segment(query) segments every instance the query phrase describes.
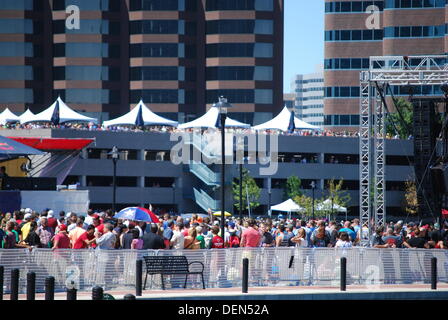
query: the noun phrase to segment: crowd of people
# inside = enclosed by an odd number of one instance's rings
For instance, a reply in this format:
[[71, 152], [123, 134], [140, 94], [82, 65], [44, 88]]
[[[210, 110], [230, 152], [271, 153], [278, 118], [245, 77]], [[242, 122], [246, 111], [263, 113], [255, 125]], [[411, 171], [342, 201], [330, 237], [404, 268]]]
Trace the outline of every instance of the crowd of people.
[[[180, 215], [174, 215], [167, 213], [160, 215], [158, 223], [152, 223], [115, 219], [112, 210], [97, 212], [90, 209], [85, 215], [62, 211], [57, 214], [49, 208], [39, 213], [28, 208], [10, 213], [0, 213], [0, 234], [1, 248], [6, 249], [22, 248], [77, 249], [97, 248], [102, 249], [184, 249], [188, 250], [201, 249], [214, 249], [244, 247], [298, 247], [309, 248], [324, 247], [347, 248], [361, 245], [360, 237], [366, 230], [360, 226], [359, 219], [338, 222], [324, 220], [286, 219], [281, 216], [274, 219], [230, 218], [225, 221], [225, 235], [221, 234], [221, 224], [217, 217], [193, 214], [190, 218], [184, 218]], [[399, 222], [377, 227], [371, 237], [369, 245], [375, 248], [407, 248], [448, 249], [448, 220], [441, 224], [426, 225], [410, 223]]]
[[[45, 129], [65, 129], [91, 131], [131, 132], [155, 132], [157, 133], [190, 132], [197, 129], [181, 129], [169, 126], [147, 126], [143, 127], [131, 126], [114, 126], [106, 127], [90, 122], [88, 123], [67, 123], [56, 125], [49, 123], [29, 123], [25, 124], [15, 123], [8, 123], [0, 125], [0, 129], [22, 130]], [[356, 138], [360, 136], [357, 131], [342, 131], [318, 130], [296, 130], [293, 132], [286, 132], [275, 130], [265, 130], [260, 133], [271, 135], [274, 134], [278, 135], [297, 136], [330, 137]], [[232, 130], [247, 133], [255, 133], [255, 130], [251, 129], [226, 129], [230, 131]], [[403, 137], [396, 135], [387, 134], [385, 139], [402, 139]], [[405, 139], [412, 139], [412, 135]]]

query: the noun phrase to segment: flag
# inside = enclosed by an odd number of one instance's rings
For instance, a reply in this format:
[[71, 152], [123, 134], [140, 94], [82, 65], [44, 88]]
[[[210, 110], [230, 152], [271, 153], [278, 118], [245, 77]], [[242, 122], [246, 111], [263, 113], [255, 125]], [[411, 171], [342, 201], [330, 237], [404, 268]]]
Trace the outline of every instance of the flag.
[[295, 115], [294, 111], [291, 111], [289, 123], [288, 128], [288, 133], [293, 133], [296, 127], [295, 126]]
[[144, 126], [144, 122], [142, 114], [142, 107], [140, 104], [139, 109], [135, 122], [136, 127], [137, 126], [141, 126], [140, 127]]
[[51, 118], [51, 122], [55, 125], [58, 125], [60, 121], [59, 108], [59, 97], [57, 101]]

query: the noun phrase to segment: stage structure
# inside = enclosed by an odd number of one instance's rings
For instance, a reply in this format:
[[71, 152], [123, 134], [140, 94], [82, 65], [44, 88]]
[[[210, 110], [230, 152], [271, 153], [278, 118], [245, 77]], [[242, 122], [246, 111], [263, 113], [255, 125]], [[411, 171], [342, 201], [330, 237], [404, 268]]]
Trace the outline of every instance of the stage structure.
[[[448, 55], [438, 56], [371, 56], [369, 63], [369, 70], [360, 72], [360, 123], [359, 140], [360, 146], [359, 150], [360, 162], [360, 222], [362, 227], [367, 227], [369, 232], [361, 232], [361, 245], [367, 245], [372, 231], [372, 221], [377, 225], [384, 224], [386, 220], [386, 191], [385, 170], [386, 166], [385, 147], [386, 130], [385, 121], [385, 94], [388, 86], [399, 86], [444, 85], [448, 84]], [[373, 199], [370, 198], [371, 186], [373, 186]]]

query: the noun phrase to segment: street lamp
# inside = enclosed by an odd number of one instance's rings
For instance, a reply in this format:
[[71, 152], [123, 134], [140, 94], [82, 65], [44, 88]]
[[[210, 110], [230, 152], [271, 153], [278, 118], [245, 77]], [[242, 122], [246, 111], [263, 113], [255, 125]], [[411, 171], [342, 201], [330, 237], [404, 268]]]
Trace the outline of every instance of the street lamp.
[[175, 186], [176, 188], [175, 180], [172, 184], [172, 188], [173, 202], [173, 211], [174, 211], [173, 213], [177, 212], [176, 211], [175, 196]]
[[225, 125], [227, 114], [227, 109], [233, 106], [227, 102], [227, 99], [221, 96], [218, 103], [214, 104], [214, 108], [215, 107], [219, 108], [219, 113], [220, 121], [219, 125], [221, 130], [221, 152], [222, 150], [221, 157], [221, 193], [221, 235], [224, 240], [225, 236], [225, 214], [224, 216], [225, 208]]
[[315, 217], [314, 205], [315, 199], [315, 190], [316, 184], [315, 186], [315, 181], [313, 180], [310, 185], [312, 189], [312, 218], [314, 221]]
[[116, 210], [115, 212], [116, 202], [116, 167], [119, 156], [119, 152], [116, 146], [113, 146], [112, 151], [107, 154], [111, 156], [113, 163], [113, 194], [112, 209], [115, 214]]
[[240, 173], [239, 182], [239, 215], [241, 220], [242, 218], [243, 203], [242, 196], [242, 191], [243, 177], [243, 173], [242, 168], [243, 170], [243, 165], [244, 164], [240, 163], [239, 168], [239, 175]]

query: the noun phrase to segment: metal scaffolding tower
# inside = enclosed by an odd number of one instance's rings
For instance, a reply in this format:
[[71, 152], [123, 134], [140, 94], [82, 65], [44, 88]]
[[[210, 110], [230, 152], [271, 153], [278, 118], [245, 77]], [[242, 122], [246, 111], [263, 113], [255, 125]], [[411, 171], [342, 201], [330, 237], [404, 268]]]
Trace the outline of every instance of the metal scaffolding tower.
[[[369, 232], [361, 232], [361, 245], [367, 245], [372, 231], [372, 221], [376, 226], [386, 223], [386, 218], [385, 143], [386, 133], [385, 129], [384, 90], [378, 90], [386, 85], [395, 86], [440, 85], [448, 83], [448, 55], [438, 56], [370, 56], [369, 70], [360, 72], [360, 123], [359, 140], [360, 146], [359, 150], [360, 166], [360, 222], [362, 227], [367, 227]], [[373, 200], [370, 194], [373, 187]], [[371, 153], [373, 147], [373, 158]]]

